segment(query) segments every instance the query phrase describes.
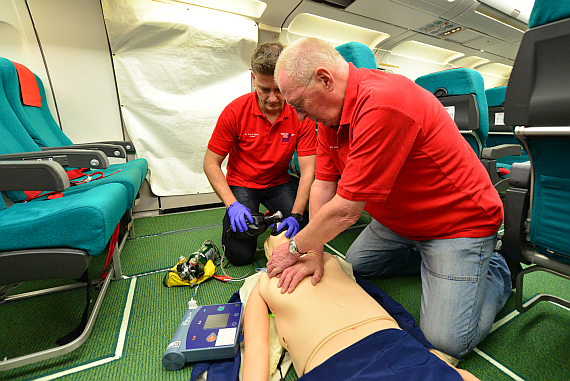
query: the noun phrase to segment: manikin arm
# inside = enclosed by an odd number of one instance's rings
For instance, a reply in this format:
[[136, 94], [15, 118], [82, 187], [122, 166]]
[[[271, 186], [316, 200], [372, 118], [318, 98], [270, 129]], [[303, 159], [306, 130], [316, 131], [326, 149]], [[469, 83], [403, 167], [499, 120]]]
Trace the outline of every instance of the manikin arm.
[[270, 376], [269, 371], [269, 328], [268, 309], [267, 305], [258, 292], [259, 284], [253, 288], [249, 296], [245, 307], [244, 322], [244, 352], [243, 373], [242, 377], [243, 381], [268, 381]]

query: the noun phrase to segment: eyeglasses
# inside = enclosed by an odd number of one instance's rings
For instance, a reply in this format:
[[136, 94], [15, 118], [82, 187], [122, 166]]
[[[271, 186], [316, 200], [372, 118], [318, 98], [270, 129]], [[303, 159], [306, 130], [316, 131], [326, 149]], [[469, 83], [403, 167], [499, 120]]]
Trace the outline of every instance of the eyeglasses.
[[295, 106], [291, 105], [291, 107], [297, 111], [301, 112], [305, 112], [304, 111], [300, 106], [302, 102], [304, 93], [309, 84], [313, 78], [315, 72], [313, 72], [301, 94], [299, 100]]

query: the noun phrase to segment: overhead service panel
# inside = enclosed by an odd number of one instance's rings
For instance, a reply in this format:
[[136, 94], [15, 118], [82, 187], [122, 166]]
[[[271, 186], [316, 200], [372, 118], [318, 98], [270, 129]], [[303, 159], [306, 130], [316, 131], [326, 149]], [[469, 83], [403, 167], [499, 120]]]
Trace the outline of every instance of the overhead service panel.
[[416, 32], [422, 33], [442, 38], [448, 37], [450, 35], [458, 32], [464, 29], [464, 27], [457, 23], [448, 20], [438, 19], [423, 26], [417, 29], [416, 28]]
[[350, 5], [356, 1], [354, 0], [311, 0], [314, 2], [323, 4], [331, 6], [336, 8], [343, 9], [347, 8]]

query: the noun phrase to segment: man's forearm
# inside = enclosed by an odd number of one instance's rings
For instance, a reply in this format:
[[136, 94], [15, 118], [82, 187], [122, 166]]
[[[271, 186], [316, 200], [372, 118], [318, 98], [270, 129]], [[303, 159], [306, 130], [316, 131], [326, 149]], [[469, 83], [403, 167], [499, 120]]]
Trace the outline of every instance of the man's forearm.
[[299, 251], [304, 252], [313, 250], [320, 252], [324, 244], [332, 239], [347, 228], [356, 222], [362, 213], [365, 203], [346, 200], [336, 194], [336, 184], [332, 184], [327, 182], [315, 181], [311, 190], [310, 209], [310, 223], [294, 237]]
[[229, 207], [236, 199], [228, 184], [226, 179], [221, 169], [221, 162], [223, 161], [224, 157], [217, 155], [210, 151], [207, 150], [203, 164], [204, 172], [214, 191], [226, 206]]

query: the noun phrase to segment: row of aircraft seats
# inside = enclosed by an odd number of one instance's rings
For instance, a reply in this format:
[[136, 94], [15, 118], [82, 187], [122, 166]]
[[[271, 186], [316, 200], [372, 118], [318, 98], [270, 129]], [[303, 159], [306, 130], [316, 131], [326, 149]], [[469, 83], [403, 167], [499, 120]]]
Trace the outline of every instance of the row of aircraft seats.
[[[475, 70], [466, 68], [456, 68], [428, 74], [417, 78], [415, 82], [422, 87], [431, 92], [442, 102], [454, 120], [460, 131], [485, 166], [487, 170], [495, 188], [500, 192], [504, 191], [508, 186], [507, 180], [497, 167], [497, 162], [503, 158], [511, 156], [520, 156], [522, 149], [520, 144], [512, 144], [490, 145], [490, 134], [487, 97], [485, 93], [483, 76]], [[510, 143], [514, 143], [514, 136], [511, 131], [512, 138]]]
[[497, 191], [506, 191], [504, 232], [501, 241], [503, 251], [511, 260], [528, 265], [516, 275], [516, 309], [523, 313], [544, 299], [570, 308], [570, 301], [554, 295], [542, 294], [523, 302], [523, 276], [536, 271], [543, 271], [570, 280], [570, 150], [570, 56], [567, 51], [570, 44], [570, 1], [536, 0], [529, 22], [529, 30], [525, 33], [507, 86], [483, 90], [483, 78], [475, 70], [460, 68], [429, 74], [416, 79], [416, 83], [435, 94], [453, 116], [458, 127], [485, 165]]
[[[0, 203], [0, 301], [10, 300], [10, 293], [15, 286], [24, 282], [48, 279], [74, 279], [87, 283], [87, 300], [82, 322], [76, 330], [58, 341], [59, 347], [2, 362], [0, 370], [9, 369], [65, 354], [81, 345], [88, 337], [110, 281], [121, 276], [118, 243], [128, 235], [132, 219], [131, 210], [149, 168], [145, 159], [127, 160], [129, 155], [134, 156], [134, 148], [130, 142], [109, 142], [74, 145], [57, 125], [50, 112], [41, 80], [25, 67], [0, 57], [0, 189], [2, 196]], [[108, 265], [112, 257], [112, 264], [89, 317], [90, 283], [88, 270], [92, 257], [102, 254], [109, 245]], [[109, 165], [109, 157], [126, 159], [124, 163]]]
[[529, 21], [529, 28], [524, 35], [513, 68], [506, 91], [504, 107], [506, 125], [515, 126], [515, 135], [522, 141], [530, 161], [526, 163], [512, 163], [509, 179], [510, 188], [506, 191], [504, 234], [502, 240], [504, 252], [513, 260], [529, 265], [518, 274], [516, 282], [516, 309], [523, 313], [544, 299], [570, 308], [570, 302], [554, 295], [542, 294], [524, 302], [522, 298], [524, 276], [535, 271], [547, 272], [568, 280], [570, 276], [570, 69], [570, 56], [567, 51], [570, 44], [570, 3], [566, 0], [536, 0]]

